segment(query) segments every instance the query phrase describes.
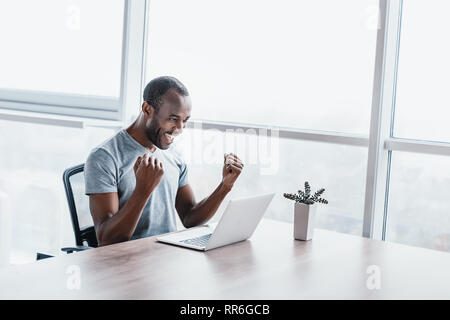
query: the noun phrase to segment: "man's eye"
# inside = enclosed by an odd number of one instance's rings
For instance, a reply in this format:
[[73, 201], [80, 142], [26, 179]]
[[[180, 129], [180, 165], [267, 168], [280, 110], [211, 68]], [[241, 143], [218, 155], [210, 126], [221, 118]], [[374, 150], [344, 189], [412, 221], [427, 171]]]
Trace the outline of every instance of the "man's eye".
[[177, 121], [177, 119], [175, 118], [169, 118], [169, 121]]

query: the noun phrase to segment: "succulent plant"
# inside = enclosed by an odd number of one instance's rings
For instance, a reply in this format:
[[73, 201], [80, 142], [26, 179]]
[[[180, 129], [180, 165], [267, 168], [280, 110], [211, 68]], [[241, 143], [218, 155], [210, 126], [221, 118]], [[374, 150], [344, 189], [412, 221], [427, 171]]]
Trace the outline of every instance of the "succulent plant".
[[321, 196], [325, 190], [326, 189], [322, 188], [318, 190], [313, 194], [311, 194], [311, 188], [308, 181], [305, 181], [305, 187], [304, 191], [302, 190], [298, 190], [297, 194], [284, 193], [283, 196], [288, 199], [296, 201], [298, 203], [302, 203], [308, 205], [309, 205], [313, 204], [317, 202], [318, 203], [328, 204], [328, 200], [321, 198]]

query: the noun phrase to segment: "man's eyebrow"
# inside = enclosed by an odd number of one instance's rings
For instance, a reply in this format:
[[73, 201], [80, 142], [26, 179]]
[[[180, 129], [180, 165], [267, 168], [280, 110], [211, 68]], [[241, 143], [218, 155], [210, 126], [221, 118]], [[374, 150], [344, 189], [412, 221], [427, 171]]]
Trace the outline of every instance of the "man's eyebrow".
[[[180, 118], [180, 116], [176, 114], [170, 114], [169, 117], [175, 117]], [[190, 117], [191, 116], [187, 116], [186, 119], [189, 119]]]

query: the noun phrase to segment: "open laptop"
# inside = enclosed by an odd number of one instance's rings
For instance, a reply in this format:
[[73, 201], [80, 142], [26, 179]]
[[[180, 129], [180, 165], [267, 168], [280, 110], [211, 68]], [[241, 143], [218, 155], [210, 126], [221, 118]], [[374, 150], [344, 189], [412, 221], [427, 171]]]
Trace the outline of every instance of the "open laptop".
[[235, 199], [230, 200], [220, 220], [217, 224], [215, 228], [207, 225], [191, 228], [184, 230], [157, 237], [157, 241], [204, 251], [245, 240], [251, 237], [271, 201], [276, 194], [272, 193], [257, 196]]

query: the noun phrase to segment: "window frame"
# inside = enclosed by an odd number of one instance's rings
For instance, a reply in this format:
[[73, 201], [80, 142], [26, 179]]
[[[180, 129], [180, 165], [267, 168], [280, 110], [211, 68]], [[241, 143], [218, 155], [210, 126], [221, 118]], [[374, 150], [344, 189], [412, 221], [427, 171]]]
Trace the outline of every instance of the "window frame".
[[389, 216], [388, 207], [392, 152], [397, 151], [450, 156], [450, 142], [442, 142], [427, 141], [416, 139], [398, 138], [394, 136], [394, 127], [398, 65], [401, 36], [401, 27], [403, 0], [380, 0], [380, 12], [382, 24], [379, 30], [379, 40], [377, 44], [376, 73], [374, 86], [368, 161], [363, 236], [386, 241], [387, 224]]
[[[187, 126], [191, 128], [216, 129], [225, 132], [230, 129], [258, 129], [277, 130], [281, 138], [368, 147], [367, 165], [362, 237], [386, 240], [386, 225], [388, 218], [389, 185], [392, 151], [402, 151], [450, 156], [450, 143], [397, 138], [393, 136], [396, 90], [403, 0], [379, 0], [379, 27], [377, 33], [372, 105], [369, 136], [364, 135], [279, 127], [195, 119], [189, 121]], [[125, 0], [120, 99], [115, 103], [107, 98], [84, 96], [73, 96], [62, 94], [47, 94], [38, 103], [34, 98], [35, 92], [0, 92], [0, 119], [78, 127], [82, 128], [87, 125], [120, 127], [134, 120], [138, 113], [144, 86], [146, 59], [151, 53], [147, 52], [148, 14], [148, 4], [150, 0]], [[59, 119], [58, 115], [79, 117], [77, 125], [73, 125], [73, 120]], [[5, 113], [6, 108], [20, 113]], [[29, 114], [22, 115], [19, 111], [29, 111]], [[99, 120], [93, 124], [87, 120]], [[45, 114], [51, 114], [46, 119]]]
[[[441, 143], [407, 139], [401, 139], [393, 137], [393, 132], [398, 64], [398, 55], [399, 49], [403, 0], [379, 0], [379, 24], [377, 33], [374, 78], [372, 97], [372, 106], [369, 136], [336, 132], [320, 131], [259, 125], [196, 119], [190, 120], [187, 126], [192, 128], [215, 129], [222, 131], [230, 129], [263, 129], [278, 130], [280, 138], [315, 141], [367, 147], [368, 153], [362, 236], [375, 239], [386, 240], [386, 225], [388, 217], [389, 185], [392, 151], [398, 150], [403, 151], [441, 155], [450, 155], [450, 143]], [[146, 52], [145, 57], [150, 53]]]

